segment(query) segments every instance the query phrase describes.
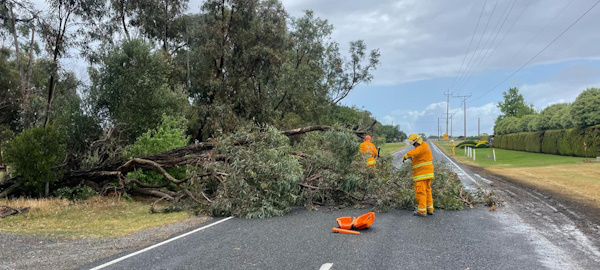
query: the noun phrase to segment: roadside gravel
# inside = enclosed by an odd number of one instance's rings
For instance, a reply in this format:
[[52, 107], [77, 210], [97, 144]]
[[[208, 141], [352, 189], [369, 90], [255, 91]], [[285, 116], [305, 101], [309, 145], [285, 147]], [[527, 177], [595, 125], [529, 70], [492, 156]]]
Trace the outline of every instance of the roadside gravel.
[[193, 217], [177, 223], [149, 229], [122, 237], [114, 238], [81, 238], [77, 239], [55, 238], [49, 238], [37, 236], [22, 235], [0, 231], [0, 270], [33, 269], [73, 269], [96, 260], [125, 252], [131, 252], [163, 240], [173, 235], [198, 227], [198, 225], [212, 219], [208, 217]]

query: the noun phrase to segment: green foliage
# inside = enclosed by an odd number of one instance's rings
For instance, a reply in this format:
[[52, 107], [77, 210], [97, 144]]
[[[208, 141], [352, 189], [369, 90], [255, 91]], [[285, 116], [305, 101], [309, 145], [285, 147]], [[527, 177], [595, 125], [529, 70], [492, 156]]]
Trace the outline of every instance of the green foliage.
[[155, 128], [161, 120], [163, 114], [171, 116], [183, 116], [187, 107], [186, 97], [182, 90], [177, 87], [171, 88], [167, 83], [171, 68], [171, 63], [161, 52], [152, 52], [150, 46], [142, 41], [133, 39], [125, 42], [119, 47], [106, 50], [102, 58], [102, 62], [99, 69], [91, 71], [92, 86], [90, 90], [90, 99], [95, 111], [126, 131], [126, 136], [130, 142], [148, 130]]
[[[222, 185], [216, 192], [216, 197], [210, 207], [213, 215], [221, 216], [232, 215], [249, 218], [263, 218], [282, 215], [290, 211], [290, 207], [296, 202], [298, 191], [298, 183], [302, 176], [302, 168], [296, 156], [291, 155], [292, 148], [289, 144], [289, 139], [274, 128], [267, 128], [266, 132], [258, 134], [251, 129], [244, 128], [238, 132], [218, 139], [218, 145], [212, 154], [225, 154], [232, 158], [228, 164], [216, 164], [214, 170], [227, 173], [226, 179], [222, 179]], [[249, 145], [241, 146], [235, 146], [239, 140], [248, 141]]]
[[589, 88], [581, 93], [576, 99], [573, 103], [571, 107], [571, 114], [574, 120], [576, 126], [582, 128], [586, 127], [600, 124], [600, 88]]
[[[186, 135], [186, 120], [182, 117], [172, 117], [164, 114], [160, 125], [154, 129], [147, 132], [138, 137], [135, 143], [125, 150], [123, 154], [124, 158], [129, 159], [162, 152], [173, 149], [185, 146], [189, 139]], [[169, 181], [162, 175], [153, 171], [143, 171], [139, 169], [127, 174], [128, 178], [136, 179], [145, 184], [152, 185], [158, 185], [167, 183]], [[177, 179], [185, 178], [186, 173], [186, 168], [182, 167], [165, 169], [169, 174]], [[172, 185], [171, 189], [176, 188]]]
[[586, 154], [584, 150], [584, 142], [586, 143], [588, 151], [587, 156], [592, 157], [600, 155], [600, 126], [594, 126], [583, 129], [549, 130], [545, 131], [517, 133], [504, 135], [499, 135], [495, 137], [494, 146], [503, 149], [562, 155], [584, 157]]
[[484, 140], [480, 141], [475, 145], [475, 148], [488, 148], [489, 146], [489, 142]]
[[499, 116], [499, 120], [508, 117], [515, 117], [519, 118], [523, 116], [536, 113], [532, 104], [527, 104], [517, 88], [510, 88], [507, 92], [503, 92], [504, 102], [499, 102], [497, 106], [499, 107], [503, 115]]
[[472, 147], [476, 145], [478, 143], [475, 141], [471, 140], [468, 140], [464, 141], [456, 145], [456, 147], [461, 148], [465, 147], [466, 144], [467, 146], [468, 147]]
[[379, 136], [383, 136], [385, 137], [385, 141], [386, 143], [397, 142], [401, 142], [405, 140], [406, 140], [407, 136], [404, 132], [400, 130], [400, 126], [398, 125], [383, 125], [379, 126], [376, 126], [375, 131], [375, 133]]
[[67, 199], [73, 201], [81, 201], [86, 200], [99, 194], [89, 186], [82, 185], [78, 185], [72, 188], [66, 187], [59, 188], [53, 192], [56, 197]]
[[41, 195], [45, 183], [55, 183], [62, 175], [61, 164], [65, 158], [66, 152], [66, 146], [59, 131], [51, 125], [45, 128], [41, 127], [28, 129], [15, 137], [7, 146], [4, 156], [5, 160], [11, 167], [19, 177], [17, 181], [27, 190]]
[[186, 134], [186, 119], [182, 117], [173, 117], [163, 114], [160, 124], [154, 129], [148, 131], [136, 139], [135, 143], [130, 146], [124, 153], [124, 157], [128, 159], [161, 152], [185, 146], [189, 140], [189, 138]]

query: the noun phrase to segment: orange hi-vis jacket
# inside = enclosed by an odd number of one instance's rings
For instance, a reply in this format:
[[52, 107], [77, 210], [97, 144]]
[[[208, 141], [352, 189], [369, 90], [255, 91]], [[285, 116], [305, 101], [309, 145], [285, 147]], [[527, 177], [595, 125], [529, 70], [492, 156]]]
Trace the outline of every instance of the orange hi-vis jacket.
[[372, 156], [367, 159], [367, 165], [370, 167], [375, 165], [376, 163], [375, 159], [378, 155], [377, 149], [373, 143], [369, 141], [365, 141], [360, 144], [360, 152], [363, 153], [368, 153]]
[[434, 178], [434, 170], [432, 162], [432, 155], [430, 146], [425, 142], [410, 151], [404, 155], [404, 159], [412, 158], [412, 177], [413, 181], [419, 181], [426, 180]]

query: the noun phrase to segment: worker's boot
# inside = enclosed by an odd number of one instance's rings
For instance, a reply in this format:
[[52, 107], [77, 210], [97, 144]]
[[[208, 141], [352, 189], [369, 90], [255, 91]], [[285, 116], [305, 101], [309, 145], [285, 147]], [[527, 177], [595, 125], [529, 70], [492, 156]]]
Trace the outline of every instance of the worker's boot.
[[427, 215], [434, 215], [433, 211], [429, 212], [428, 210]]
[[424, 214], [421, 214], [415, 211], [414, 213], [413, 211], [413, 216], [425, 217], [428, 215]]

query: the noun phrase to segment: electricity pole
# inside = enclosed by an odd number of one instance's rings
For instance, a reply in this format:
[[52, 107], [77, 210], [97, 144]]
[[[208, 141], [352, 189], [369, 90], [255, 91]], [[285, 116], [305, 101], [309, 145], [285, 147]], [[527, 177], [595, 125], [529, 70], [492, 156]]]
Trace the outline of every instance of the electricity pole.
[[449, 92], [449, 89], [447, 94], [443, 94], [447, 96], [447, 104], [446, 121], [446, 133], [444, 134], [448, 134], [448, 121], [449, 119], [448, 120], [449, 113], [448, 115], [449, 111], [449, 100], [451, 99], [449, 99], [452, 94], [452, 93]]
[[450, 138], [454, 137], [452, 136], [453, 132], [452, 124], [453, 116], [457, 113], [455, 112], [453, 113], [448, 113], [447, 115], [447, 119], [449, 116], [450, 124], [450, 135], [449, 133]]
[[471, 95], [467, 95], [463, 96], [457, 95], [459, 96], [454, 96], [458, 98], [463, 98], [464, 110], [463, 109], [464, 119], [464, 139], [467, 140], [466, 129], [466, 99], [470, 97], [471, 97]]

